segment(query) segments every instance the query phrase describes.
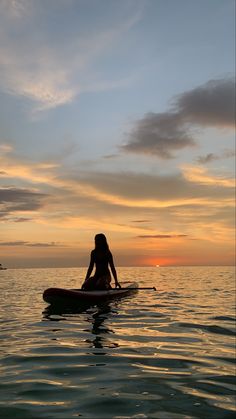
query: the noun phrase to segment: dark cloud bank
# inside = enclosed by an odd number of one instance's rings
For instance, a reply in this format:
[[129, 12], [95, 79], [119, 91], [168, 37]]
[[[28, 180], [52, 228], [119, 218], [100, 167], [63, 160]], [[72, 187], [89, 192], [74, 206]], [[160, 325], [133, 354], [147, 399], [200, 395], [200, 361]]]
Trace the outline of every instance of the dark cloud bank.
[[128, 142], [121, 147], [122, 151], [152, 155], [156, 156], [163, 159], [169, 159], [174, 157], [173, 152], [188, 147], [192, 147], [196, 145], [196, 141], [193, 134], [194, 127], [223, 127], [234, 128], [235, 124], [235, 82], [233, 78], [212, 80], [203, 85], [182, 94], [176, 97], [170, 110], [162, 113], [148, 113], [141, 119], [137, 121], [135, 126], [129, 136]]
[[[0, 218], [5, 217], [19, 211], [33, 211], [37, 210], [43, 206], [43, 199], [47, 197], [47, 195], [42, 193], [36, 192], [29, 189], [10, 187], [12, 188], [0, 188]], [[19, 222], [27, 221], [30, 219], [25, 219], [21, 217], [14, 221]]]

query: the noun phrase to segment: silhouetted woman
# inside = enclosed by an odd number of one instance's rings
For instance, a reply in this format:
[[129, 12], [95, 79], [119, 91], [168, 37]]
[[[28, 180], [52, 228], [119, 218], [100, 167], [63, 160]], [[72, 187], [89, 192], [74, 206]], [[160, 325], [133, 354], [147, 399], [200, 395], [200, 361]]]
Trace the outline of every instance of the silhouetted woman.
[[[111, 278], [111, 274], [109, 269], [109, 265], [110, 266], [115, 282], [115, 286], [120, 288], [121, 287], [117, 279], [117, 275], [113, 260], [113, 256], [109, 249], [105, 235], [101, 233], [95, 236], [95, 247], [93, 251], [92, 249], [90, 263], [87, 272], [85, 280], [81, 288], [85, 290], [100, 289], [100, 290], [107, 289], [111, 289], [111, 284], [110, 286]], [[95, 264], [95, 272], [94, 276], [90, 277], [94, 267]]]

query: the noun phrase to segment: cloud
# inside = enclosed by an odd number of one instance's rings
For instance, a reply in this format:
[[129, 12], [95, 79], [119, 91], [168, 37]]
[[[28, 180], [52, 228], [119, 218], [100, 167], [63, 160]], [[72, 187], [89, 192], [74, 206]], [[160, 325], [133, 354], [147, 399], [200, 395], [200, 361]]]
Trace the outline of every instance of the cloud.
[[122, 146], [121, 149], [125, 151], [144, 154], [154, 155], [164, 159], [168, 159], [173, 157], [173, 151], [196, 145], [194, 141], [178, 114], [171, 113], [165, 112], [167, 113], [148, 113], [141, 119], [137, 121], [136, 125], [130, 135], [128, 143]]
[[[0, 164], [3, 169], [0, 173], [2, 178], [11, 179], [15, 179], [23, 181], [32, 184], [40, 184], [57, 186], [55, 180], [55, 175], [57, 168], [61, 167], [61, 163], [53, 161], [38, 162], [26, 160], [18, 156], [13, 154], [6, 157], [0, 158]], [[59, 162], [62, 159], [59, 153], [56, 156]], [[65, 149], [65, 151], [65, 157], [67, 154]]]
[[46, 197], [48, 195], [30, 190], [19, 188], [9, 187], [11, 188], [0, 188], [0, 203], [10, 203], [15, 204], [20, 207], [22, 207], [26, 210], [30, 210], [39, 208], [42, 204], [41, 202], [42, 198]]
[[26, 243], [26, 246], [37, 247], [55, 247], [60, 246], [60, 244], [53, 242], [46, 243], [40, 242], [34, 242], [36, 243], [29, 242], [31, 243]]
[[151, 221], [147, 219], [143, 219], [141, 220], [132, 220], [133, 223], [147, 223]]
[[214, 187], [221, 186], [225, 188], [231, 188], [229, 189], [233, 191], [235, 186], [235, 179], [227, 176], [221, 175], [214, 176], [209, 173], [205, 168], [201, 167], [186, 165], [182, 167], [182, 169], [183, 173], [186, 180], [190, 182], [195, 183], [200, 186], [205, 185], [209, 186], [213, 184]]
[[16, 241], [0, 242], [0, 246], [12, 247], [17, 246], [35, 247], [55, 247], [60, 246], [60, 244], [53, 242], [44, 243], [42, 242], [31, 242], [19, 240]]
[[205, 164], [219, 159], [219, 156], [213, 153], [208, 153], [208, 154], [204, 156], [200, 156], [197, 158], [197, 162], [201, 164]]
[[178, 113], [182, 118], [192, 124], [196, 124], [201, 126], [220, 127], [228, 127], [235, 128], [235, 80], [232, 78], [225, 79], [211, 80], [207, 82], [207, 83], [192, 90], [184, 93], [178, 97], [175, 106]]
[[136, 237], [146, 239], [152, 238], [157, 239], [164, 239], [181, 238], [189, 236], [185, 234], [158, 234], [156, 235], [140, 235]]
[[220, 155], [218, 155], [214, 153], [209, 153], [206, 155], [202, 156], [198, 156], [198, 158], [196, 159], [198, 163], [203, 164], [211, 163], [212, 162], [218, 160], [224, 159], [231, 158], [235, 157], [235, 150], [226, 150]]
[[32, 1], [28, 0], [1, 0], [0, 10], [6, 14], [9, 18], [15, 19], [19, 19], [23, 18], [27, 16], [31, 13], [32, 9]]
[[[21, 188], [10, 187], [8, 188], [0, 188], [0, 218], [4, 218], [17, 212], [21, 212], [36, 211], [43, 206], [43, 201], [48, 195], [43, 193], [37, 192], [27, 189]], [[22, 221], [22, 218], [18, 218], [17, 219]]]
[[172, 108], [169, 111], [161, 113], [148, 113], [144, 117], [137, 121], [133, 129], [129, 134], [127, 142], [119, 148], [124, 152], [140, 153], [158, 157], [162, 159], [169, 159], [174, 157], [173, 152], [196, 145], [196, 140], [193, 134], [193, 130], [196, 126], [201, 127], [223, 127], [234, 128], [235, 120], [235, 105], [234, 88], [235, 84], [233, 79], [220, 79], [218, 80], [211, 80], [205, 84], [182, 94], [175, 98]]
[[11, 153], [13, 150], [13, 146], [9, 145], [11, 144], [4, 143], [0, 143], [0, 153], [3, 154]]
[[[182, 168], [183, 173], [179, 172], [169, 175], [162, 175], [125, 172], [121, 173], [105, 173], [93, 172], [80, 174], [78, 181], [84, 184], [84, 189], [93, 197], [104, 202], [109, 202], [119, 205], [138, 207], [138, 206], [149, 207], [167, 207], [171, 205], [181, 205], [185, 203], [215, 200], [229, 198], [232, 194], [234, 182], [233, 179], [222, 176], [211, 175], [207, 170], [193, 166], [186, 166]], [[73, 182], [76, 182], [76, 178], [73, 178]]]
[[[34, 107], [34, 111], [41, 111], [70, 103], [82, 92], [98, 91], [124, 87], [132, 83], [133, 77], [129, 76], [123, 78], [119, 76], [111, 80], [96, 75], [94, 69], [94, 63], [110, 50], [141, 18], [143, 5], [133, 3], [129, 10], [124, 6], [124, 10], [128, 12], [125, 18], [120, 11], [117, 16], [113, 10], [107, 25], [102, 24], [103, 16], [100, 20], [90, 21], [90, 31], [82, 21], [81, 14], [77, 2], [73, 2], [66, 6], [59, 2], [53, 2], [46, 6], [39, 2], [31, 2], [27, 0], [5, 0], [0, 5], [0, 27], [1, 40], [0, 45], [0, 69], [1, 73], [0, 88], [7, 93], [29, 99]], [[96, 11], [102, 15], [102, 9], [97, 7]], [[64, 22], [65, 29], [62, 34], [61, 28]], [[11, 31], [14, 24], [14, 37]], [[54, 24], [52, 29], [51, 24], [52, 17]], [[59, 31], [58, 22], [61, 22]]]
[[18, 218], [16, 218], [12, 220], [13, 222], [18, 223], [28, 222], [32, 221], [32, 218], [20, 217]]

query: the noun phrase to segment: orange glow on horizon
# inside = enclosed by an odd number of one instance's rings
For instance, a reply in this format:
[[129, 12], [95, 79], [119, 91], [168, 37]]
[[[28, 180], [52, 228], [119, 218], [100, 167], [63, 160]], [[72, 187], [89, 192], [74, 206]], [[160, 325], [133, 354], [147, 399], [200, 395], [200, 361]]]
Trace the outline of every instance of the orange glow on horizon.
[[167, 266], [178, 265], [179, 263], [178, 258], [172, 258], [164, 257], [166, 258], [160, 257], [162, 258], [146, 258], [142, 261], [145, 266], [156, 267], [162, 267]]

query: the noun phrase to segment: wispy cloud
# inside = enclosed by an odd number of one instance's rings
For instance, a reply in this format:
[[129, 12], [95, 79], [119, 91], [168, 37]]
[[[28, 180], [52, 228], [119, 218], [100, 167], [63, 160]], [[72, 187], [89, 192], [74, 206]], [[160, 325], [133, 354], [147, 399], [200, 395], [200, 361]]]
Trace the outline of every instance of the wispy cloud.
[[0, 11], [10, 18], [15, 19], [21, 19], [27, 16], [31, 13], [32, 9], [32, 1], [28, 0], [1, 0]]
[[[0, 32], [2, 40], [0, 44], [0, 67], [1, 73], [0, 88], [8, 93], [26, 98], [34, 102], [34, 110], [38, 111], [52, 108], [69, 103], [75, 99], [81, 92], [106, 90], [128, 85], [132, 80], [132, 76], [119, 77], [109, 80], [103, 77], [97, 78], [94, 71], [94, 63], [110, 50], [141, 18], [142, 11], [141, 2], [137, 7], [129, 8], [129, 13], [126, 18], [119, 21], [115, 19], [105, 26], [101, 26], [89, 32], [79, 30], [80, 26], [78, 22], [76, 26], [66, 33], [62, 41], [56, 44], [50, 27], [44, 27], [40, 19], [47, 19], [47, 13], [57, 14], [63, 20], [64, 11], [59, 1], [49, 5], [49, 13], [46, 9], [42, 10], [42, 4], [25, 0], [7, 0], [2, 3], [0, 7], [2, 19], [0, 19], [1, 27]], [[12, 35], [12, 18], [19, 18], [14, 20], [14, 31], [16, 35]], [[69, 3], [67, 11], [71, 8]], [[78, 19], [81, 17], [78, 11]]]
[[20, 217], [18, 218], [14, 218], [12, 221], [16, 223], [21, 223], [33, 221], [32, 218]]
[[5, 143], [0, 143], [0, 155], [3, 154], [11, 153], [13, 151], [13, 147], [9, 144]]
[[147, 219], [143, 219], [141, 220], [132, 220], [133, 223], [147, 223], [151, 221]]
[[235, 150], [224, 150], [221, 154], [211, 153], [205, 154], [207, 155], [200, 156], [196, 159], [198, 163], [203, 164], [211, 163], [212, 162], [218, 160], [231, 158], [235, 157]]
[[206, 168], [196, 166], [186, 165], [182, 167], [183, 173], [186, 180], [203, 186], [204, 185], [214, 185], [215, 187], [219, 186], [223, 186], [225, 188], [229, 188], [233, 190], [235, 186], [235, 179], [225, 175], [213, 175], [208, 172]]
[[166, 112], [160, 113], [148, 113], [144, 117], [137, 121], [132, 131], [130, 132], [128, 140], [125, 144], [121, 146], [121, 150], [125, 152], [140, 153], [155, 156], [164, 159], [169, 159], [174, 157], [174, 152], [181, 149], [194, 146], [197, 142], [193, 132], [195, 126], [202, 127], [225, 127], [234, 129], [235, 119], [235, 84], [234, 79], [227, 79], [211, 80], [205, 84], [183, 94], [175, 98], [172, 108]]
[[183, 238], [188, 236], [185, 234], [157, 234], [155, 235], [139, 235], [138, 238], [149, 239], [168, 239]]
[[9, 242], [0, 241], [0, 247], [13, 247], [18, 246], [35, 247], [54, 247], [61, 246], [61, 244], [54, 242], [31, 242], [19, 240], [15, 241], [7, 241]]

